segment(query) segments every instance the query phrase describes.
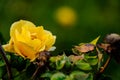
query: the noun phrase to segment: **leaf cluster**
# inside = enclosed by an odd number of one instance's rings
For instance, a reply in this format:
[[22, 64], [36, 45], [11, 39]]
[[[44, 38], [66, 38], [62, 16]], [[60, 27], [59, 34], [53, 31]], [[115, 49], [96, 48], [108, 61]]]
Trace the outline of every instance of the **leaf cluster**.
[[[40, 53], [41, 55], [44, 54], [44, 56], [41, 56], [36, 60], [34, 62], [30, 62], [30, 60], [22, 58], [22, 57], [16, 55], [11, 53], [7, 53], [7, 56], [6, 54], [8, 61], [9, 61], [12, 72], [12, 79], [15, 80], [50, 80], [98, 80], [97, 76], [96, 75], [100, 70], [101, 66], [102, 68], [103, 55], [97, 46], [97, 44], [99, 37], [98, 37], [92, 41], [88, 43], [81, 43], [73, 48], [72, 49], [73, 54], [72, 54], [68, 56], [66, 55], [67, 53], [65, 52], [61, 55], [54, 56], [46, 55], [50, 52], [44, 52]], [[8, 78], [7, 72], [6, 65], [0, 54], [0, 79], [7, 80]], [[104, 76], [100, 74], [102, 77], [99, 78], [99, 80], [103, 80], [106, 78], [106, 79], [108, 78]], [[43, 60], [44, 59], [46, 60]], [[43, 65], [40, 65], [41, 64]]]

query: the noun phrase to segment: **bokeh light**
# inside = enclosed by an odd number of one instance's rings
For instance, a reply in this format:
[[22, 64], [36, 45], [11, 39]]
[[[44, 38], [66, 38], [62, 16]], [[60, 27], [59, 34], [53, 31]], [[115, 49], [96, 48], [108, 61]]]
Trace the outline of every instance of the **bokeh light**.
[[72, 26], [75, 25], [77, 19], [77, 15], [74, 9], [71, 8], [66, 6], [65, 6], [58, 8], [56, 11], [54, 17], [55, 15], [55, 19], [61, 26], [66, 27]]

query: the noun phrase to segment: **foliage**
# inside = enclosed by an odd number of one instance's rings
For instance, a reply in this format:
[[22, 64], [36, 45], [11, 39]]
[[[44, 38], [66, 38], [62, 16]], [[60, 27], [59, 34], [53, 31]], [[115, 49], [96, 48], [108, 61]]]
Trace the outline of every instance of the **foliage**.
[[[81, 43], [73, 47], [70, 51], [66, 52], [66, 51], [61, 54], [55, 55], [51, 55], [50, 51], [54, 51], [55, 47], [52, 46], [55, 42], [56, 37], [49, 31], [43, 29], [43, 27], [37, 27], [31, 22], [23, 20], [20, 20], [20, 21], [13, 23], [10, 30], [10, 40], [8, 44], [2, 45], [0, 43], [0, 72], [0, 79], [5, 80], [22, 80], [20, 79], [27, 80], [108, 80], [112, 79], [108, 76], [103, 74], [104, 71], [112, 58], [113, 57], [117, 63], [120, 63], [120, 58], [119, 60], [120, 54], [120, 35], [113, 33], [106, 36], [103, 42], [104, 43], [98, 43], [100, 36], [99, 36], [93, 40], [87, 43]], [[106, 60], [106, 62], [104, 54], [108, 56]], [[1, 39], [2, 42], [5, 39]]]
[[[98, 48], [97, 43], [99, 39], [99, 37], [98, 37], [89, 43], [81, 43], [77, 46], [74, 46], [74, 48], [72, 48], [72, 52], [70, 55], [66, 55], [66, 52], [65, 52], [61, 55], [53, 56], [55, 55], [50, 56], [49, 53], [51, 52], [45, 51], [41, 52], [39, 56], [35, 61], [31, 62], [31, 61], [20, 56], [14, 55], [16, 54], [8, 53], [6, 54], [6, 58], [7, 58], [10, 64], [11, 71], [13, 71], [9, 74], [12, 74], [12, 78], [10, 79], [8, 73], [7, 74], [6, 64], [1, 54], [0, 57], [0, 79], [7, 80], [5, 79], [14, 80], [50, 80], [111, 80], [111, 78], [102, 74], [106, 66], [102, 65], [103, 63], [104, 56], [102, 55], [103, 56], [99, 55], [104, 53], [101, 53], [101, 46], [99, 47]], [[105, 65], [107, 64], [108, 66], [108, 63], [105, 63]], [[2, 50], [2, 48], [0, 49]], [[0, 52], [2, 53], [2, 51]], [[103, 49], [104, 51], [104, 48]]]

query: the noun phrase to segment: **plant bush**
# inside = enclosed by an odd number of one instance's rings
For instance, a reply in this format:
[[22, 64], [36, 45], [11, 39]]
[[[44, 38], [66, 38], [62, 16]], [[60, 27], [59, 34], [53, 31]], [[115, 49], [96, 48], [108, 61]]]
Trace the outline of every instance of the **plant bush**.
[[[8, 44], [4, 45], [0, 45], [0, 80], [111, 80], [111, 78], [103, 73], [110, 61], [112, 57], [119, 63], [120, 62], [119, 58], [120, 54], [120, 37], [119, 35], [114, 33], [112, 34], [107, 35], [105, 39], [102, 43], [98, 43], [100, 36], [97, 37], [97, 38], [90, 42], [86, 43], [81, 43], [69, 50], [70, 55], [66, 54], [69, 52], [63, 52], [62, 56], [58, 54], [57, 56], [51, 54], [51, 50], [54, 50], [53, 44], [55, 43], [55, 36], [53, 36], [51, 32], [48, 31], [35, 26], [34, 24], [28, 21], [22, 22], [14, 23], [12, 26], [10, 33], [11, 38]], [[13, 26], [17, 26], [17, 28], [13, 28]], [[105, 59], [105, 55], [107, 55], [107, 59]], [[28, 38], [32, 36], [32, 38]], [[31, 28], [29, 27], [32, 26]], [[41, 32], [38, 31], [40, 30]], [[3, 40], [5, 39], [0, 39]]]

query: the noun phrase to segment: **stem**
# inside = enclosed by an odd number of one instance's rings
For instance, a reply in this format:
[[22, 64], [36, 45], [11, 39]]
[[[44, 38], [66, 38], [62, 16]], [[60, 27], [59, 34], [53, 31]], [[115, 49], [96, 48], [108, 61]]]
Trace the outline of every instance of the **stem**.
[[12, 74], [10, 65], [8, 60], [6, 56], [6, 54], [3, 49], [1, 45], [1, 42], [0, 44], [0, 51], [5, 62], [7, 70], [8, 75], [8, 79], [11, 80], [12, 80]]
[[94, 79], [94, 80], [98, 80], [101, 76], [105, 69], [108, 65], [112, 57], [111, 55], [110, 55], [103, 66], [103, 67], [100, 68], [99, 72], [96, 73]]
[[40, 68], [40, 66], [38, 66], [33, 74], [31, 78], [31, 80], [35, 80], [34, 79]]
[[110, 55], [107, 60], [103, 67], [100, 68], [102, 69], [98, 72], [103, 73], [105, 69], [109, 63], [111, 59], [111, 55]]
[[98, 55], [98, 71], [100, 67], [101, 66], [101, 62], [103, 55], [97, 47], [96, 48]]

